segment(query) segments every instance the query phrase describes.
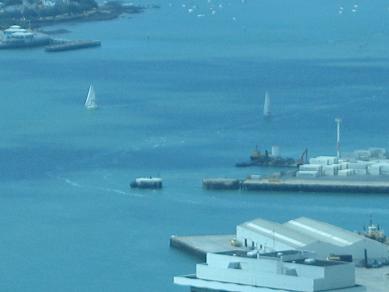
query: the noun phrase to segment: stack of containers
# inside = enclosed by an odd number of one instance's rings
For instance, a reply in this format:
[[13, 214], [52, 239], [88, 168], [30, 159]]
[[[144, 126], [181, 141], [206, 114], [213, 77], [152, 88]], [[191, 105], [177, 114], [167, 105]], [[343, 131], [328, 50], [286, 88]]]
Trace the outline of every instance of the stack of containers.
[[296, 173], [296, 177], [303, 178], [315, 178], [320, 176], [319, 171], [303, 171], [301, 170]]
[[375, 163], [368, 166], [368, 174], [371, 175], [376, 176], [381, 175], [381, 164], [379, 163]]
[[373, 147], [368, 149], [369, 153], [370, 151], [370, 157], [373, 158], [381, 159], [385, 159], [386, 154], [386, 150], [387, 149], [383, 148], [382, 148]]
[[381, 175], [389, 175], [389, 163], [385, 162], [387, 163], [382, 163], [381, 166]]
[[317, 156], [319, 157], [310, 158], [309, 162], [310, 164], [308, 165], [312, 165], [321, 166], [320, 175], [330, 176], [334, 176], [337, 175], [338, 168], [336, 164], [338, 163], [338, 159], [336, 157], [330, 156]]
[[339, 170], [338, 173], [339, 176], [351, 176], [355, 174], [354, 170], [352, 169], [341, 169], [343, 170]]
[[336, 164], [338, 163], [338, 159], [336, 157], [330, 156], [317, 156], [319, 157], [311, 158], [309, 159], [309, 163], [312, 164], [319, 164], [324, 166], [325, 165], [329, 165]]
[[327, 165], [323, 166], [322, 170], [322, 174], [325, 176], [336, 176], [338, 173], [338, 166], [337, 164], [333, 164], [331, 165]]
[[367, 175], [367, 170], [369, 163], [364, 161], [359, 161], [355, 162], [350, 162], [349, 165], [349, 169], [353, 169], [356, 175]]
[[370, 159], [371, 155], [370, 151], [368, 150], [356, 150], [355, 152], [354, 150], [354, 155], [357, 160], [368, 161]]
[[339, 170], [342, 170], [349, 169], [349, 163], [347, 162], [341, 162], [343, 163], [339, 163], [338, 166]]
[[300, 165], [299, 168], [300, 171], [318, 171], [319, 174], [321, 174], [323, 166], [319, 164], [302, 164], [304, 165]]
[[338, 162], [338, 158], [333, 156], [320, 156], [317, 158], [322, 159], [326, 159], [328, 163], [327, 163], [328, 165], [337, 164]]

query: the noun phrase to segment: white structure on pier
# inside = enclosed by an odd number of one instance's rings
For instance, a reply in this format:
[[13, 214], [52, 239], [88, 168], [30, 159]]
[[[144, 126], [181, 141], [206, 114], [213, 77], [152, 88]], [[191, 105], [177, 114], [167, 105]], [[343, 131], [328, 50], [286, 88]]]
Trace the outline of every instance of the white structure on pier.
[[325, 259], [332, 254], [345, 255], [351, 255], [356, 263], [361, 264], [365, 261], [365, 250], [369, 261], [387, 262], [389, 259], [389, 246], [361, 235], [330, 224], [303, 217], [281, 224], [261, 219], [246, 222], [237, 226], [237, 240], [241, 242], [243, 246], [259, 250], [261, 252], [265, 252], [290, 249], [311, 251], [315, 253], [318, 259]]
[[336, 118], [335, 121], [337, 125], [337, 140], [336, 147], [337, 153], [337, 157], [339, 160], [341, 156], [340, 147], [340, 125], [342, 121], [340, 118]]
[[240, 251], [234, 251], [219, 253], [207, 253], [207, 263], [196, 265], [196, 274], [192, 275], [180, 276], [174, 277], [174, 283], [179, 285], [190, 286], [192, 292], [215, 291], [256, 292], [285, 292], [289, 291], [300, 292], [314, 292], [318, 291], [335, 292], [365, 292], [366, 288], [355, 284], [355, 272], [353, 263], [349, 263], [321, 260], [317, 260], [307, 257], [306, 253], [293, 250], [258, 255], [257, 251], [246, 252]]

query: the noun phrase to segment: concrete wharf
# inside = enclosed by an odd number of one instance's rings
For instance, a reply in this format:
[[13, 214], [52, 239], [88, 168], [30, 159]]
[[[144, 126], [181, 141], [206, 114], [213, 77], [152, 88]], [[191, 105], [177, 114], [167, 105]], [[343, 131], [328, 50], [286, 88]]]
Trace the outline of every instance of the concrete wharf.
[[345, 179], [326, 179], [322, 178], [318, 179], [283, 178], [273, 179], [269, 178], [265, 178], [261, 179], [247, 179], [242, 182], [242, 189], [250, 191], [269, 191], [314, 192], [331, 192], [350, 193], [348, 192], [357, 193], [389, 193], [389, 180]]
[[211, 190], [237, 190], [241, 188], [241, 182], [239, 179], [227, 178], [206, 178], [208, 179], [203, 179], [202, 184], [204, 189]]

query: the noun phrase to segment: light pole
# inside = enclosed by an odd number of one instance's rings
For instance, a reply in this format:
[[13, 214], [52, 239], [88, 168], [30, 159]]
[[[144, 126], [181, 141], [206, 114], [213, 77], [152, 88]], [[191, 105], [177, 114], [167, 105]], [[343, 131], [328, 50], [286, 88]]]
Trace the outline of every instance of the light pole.
[[336, 118], [335, 121], [337, 125], [337, 142], [336, 146], [337, 152], [337, 157], [339, 160], [341, 156], [340, 151], [340, 125], [342, 121], [340, 118]]

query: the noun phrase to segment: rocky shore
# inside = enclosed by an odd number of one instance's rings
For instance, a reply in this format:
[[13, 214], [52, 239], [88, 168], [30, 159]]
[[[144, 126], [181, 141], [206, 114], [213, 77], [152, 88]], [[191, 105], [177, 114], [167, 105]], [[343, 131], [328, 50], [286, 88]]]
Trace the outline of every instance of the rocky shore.
[[87, 6], [84, 1], [81, 5], [75, 5], [74, 2], [66, 2], [69, 3], [73, 3], [65, 6], [63, 0], [57, 9], [54, 8], [60, 4], [51, 4], [51, 7], [32, 6], [27, 9], [23, 0], [22, 4], [3, 7], [0, 7], [0, 29], [4, 29], [12, 25], [19, 25], [23, 27], [38, 28], [38, 27], [50, 25], [67, 22], [75, 22], [92, 21], [109, 20], [114, 19], [124, 14], [134, 14], [143, 12], [146, 8], [158, 8], [158, 6], [139, 6], [129, 3], [125, 3], [114, 1], [106, 2], [103, 4], [99, 5], [95, 2], [89, 1]]

